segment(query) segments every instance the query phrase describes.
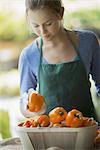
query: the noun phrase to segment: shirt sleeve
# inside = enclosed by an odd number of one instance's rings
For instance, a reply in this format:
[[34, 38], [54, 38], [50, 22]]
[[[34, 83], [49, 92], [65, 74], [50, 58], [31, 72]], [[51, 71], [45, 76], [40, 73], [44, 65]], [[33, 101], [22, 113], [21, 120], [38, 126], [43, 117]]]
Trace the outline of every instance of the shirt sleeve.
[[20, 79], [20, 95], [24, 94], [22, 93], [28, 92], [28, 89], [33, 88], [35, 90], [36, 90], [37, 82], [36, 76], [35, 75], [31, 69], [30, 65], [28, 61], [26, 53], [25, 53], [23, 50], [21, 54], [20, 54], [18, 67]]
[[92, 57], [91, 68], [90, 72], [94, 81], [97, 88], [98, 89], [100, 89], [100, 47], [97, 36], [94, 34], [93, 33], [93, 37], [92, 41], [93, 39], [92, 44], [93, 53]]

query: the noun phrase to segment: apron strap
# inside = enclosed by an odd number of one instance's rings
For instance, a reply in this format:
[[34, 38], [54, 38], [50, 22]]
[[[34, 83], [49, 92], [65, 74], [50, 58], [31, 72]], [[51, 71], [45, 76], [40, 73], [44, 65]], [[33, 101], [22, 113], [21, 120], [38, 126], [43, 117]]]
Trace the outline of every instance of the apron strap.
[[42, 62], [42, 58], [43, 54], [42, 49], [43, 41], [41, 37], [40, 39], [40, 58], [38, 70], [38, 91], [40, 94], [40, 70]]
[[72, 44], [73, 47], [76, 51], [79, 56], [80, 56], [78, 49], [76, 45], [78, 44], [76, 43], [75, 43], [73, 39], [71, 37], [68, 31], [65, 29], [65, 30], [67, 34], [68, 39], [69, 39]]
[[41, 64], [43, 59], [41, 58], [43, 58], [43, 54], [42, 50], [43, 42], [42, 38], [40, 38], [40, 64]]
[[66, 32], [69, 39], [72, 44], [73, 48], [75, 49], [80, 59], [84, 66], [84, 63], [83, 62], [80, 54], [77, 46], [77, 42], [76, 44], [75, 42], [72, 38], [67, 30], [65, 29]]

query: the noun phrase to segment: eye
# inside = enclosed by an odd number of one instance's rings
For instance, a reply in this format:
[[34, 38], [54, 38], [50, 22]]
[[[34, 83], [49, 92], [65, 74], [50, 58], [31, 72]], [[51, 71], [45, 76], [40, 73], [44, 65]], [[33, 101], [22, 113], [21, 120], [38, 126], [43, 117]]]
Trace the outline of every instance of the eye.
[[33, 25], [34, 28], [38, 28], [40, 26], [38, 25]]
[[52, 25], [52, 22], [48, 22], [50, 23], [47, 23], [44, 25], [48, 26]]
[[31, 23], [31, 26], [34, 28], [38, 28], [40, 26], [37, 24]]

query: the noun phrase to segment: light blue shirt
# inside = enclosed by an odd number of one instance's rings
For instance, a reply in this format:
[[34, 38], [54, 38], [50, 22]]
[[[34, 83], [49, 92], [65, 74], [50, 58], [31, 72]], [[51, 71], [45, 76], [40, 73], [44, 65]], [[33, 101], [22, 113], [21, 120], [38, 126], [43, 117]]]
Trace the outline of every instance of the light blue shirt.
[[[87, 77], [90, 73], [91, 74], [96, 86], [96, 87], [100, 89], [100, 46], [97, 37], [92, 31], [82, 30], [75, 30], [77, 33], [79, 37], [79, 45], [78, 50], [81, 58], [83, 62], [86, 69]], [[35, 41], [32, 42], [32, 43], [22, 50], [22, 51], [19, 58], [19, 64], [20, 82], [20, 93], [23, 94], [23, 93], [28, 91], [28, 89], [32, 88], [36, 89], [37, 85], [38, 70], [40, 57], [40, 51]], [[43, 59], [43, 63], [48, 63], [44, 58]]]

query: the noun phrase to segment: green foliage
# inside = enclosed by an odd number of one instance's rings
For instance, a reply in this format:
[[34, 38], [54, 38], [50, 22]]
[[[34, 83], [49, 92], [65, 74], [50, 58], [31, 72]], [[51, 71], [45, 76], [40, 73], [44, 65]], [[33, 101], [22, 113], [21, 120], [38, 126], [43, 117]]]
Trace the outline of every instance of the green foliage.
[[8, 112], [1, 110], [0, 113], [0, 133], [3, 138], [3, 139], [11, 137], [10, 128], [9, 121], [9, 117]]
[[0, 87], [0, 95], [3, 96], [18, 96], [19, 94], [19, 87], [16, 85], [14, 88], [12, 85], [12, 89], [10, 86], [5, 85], [5, 86]]
[[13, 13], [12, 12], [0, 11], [0, 40], [11, 40], [20, 41], [24, 41], [28, 39], [29, 38], [29, 34], [25, 20], [25, 18], [23, 17], [18, 18], [20, 17], [18, 17]]
[[65, 26], [67, 25], [69, 27], [76, 28], [74, 27], [78, 28], [77, 27], [85, 29], [83, 28], [89, 28], [94, 29], [92, 28], [99, 29], [100, 29], [100, 20], [99, 22], [100, 18], [100, 9], [81, 9], [73, 12], [67, 13], [65, 13]]

